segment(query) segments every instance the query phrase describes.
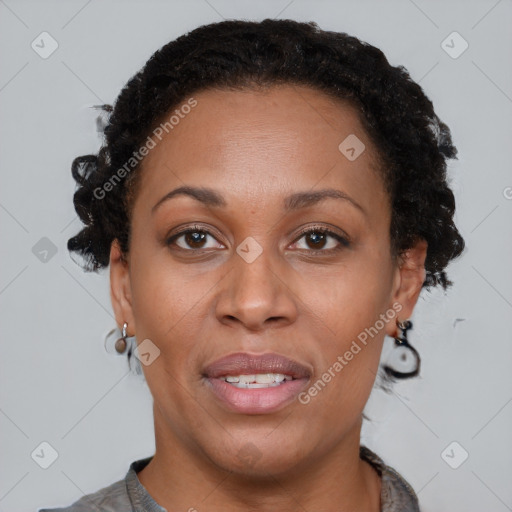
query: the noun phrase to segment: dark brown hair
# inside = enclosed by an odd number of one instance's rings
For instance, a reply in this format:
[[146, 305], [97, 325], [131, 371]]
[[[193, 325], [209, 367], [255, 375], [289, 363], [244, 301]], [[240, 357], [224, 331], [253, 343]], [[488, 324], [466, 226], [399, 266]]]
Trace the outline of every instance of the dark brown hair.
[[81, 254], [85, 259], [84, 270], [93, 271], [108, 266], [111, 242], [117, 239], [124, 254], [128, 254], [130, 235], [130, 210], [139, 166], [135, 166], [129, 175], [100, 198], [97, 191], [131, 158], [161, 119], [182, 101], [201, 89], [267, 86], [284, 83], [310, 86], [329, 95], [348, 101], [358, 109], [362, 123], [378, 150], [392, 206], [390, 233], [393, 254], [398, 255], [412, 247], [419, 237], [428, 241], [425, 287], [440, 285], [445, 289], [452, 284], [444, 271], [448, 263], [463, 251], [464, 241], [453, 222], [455, 203], [446, 175], [446, 160], [457, 157], [449, 129], [435, 114], [432, 103], [419, 85], [412, 81], [404, 66], [392, 67], [380, 50], [347, 34], [320, 30], [315, 23], [266, 19], [260, 22], [230, 20], [202, 26], [170, 42], [154, 53], [141, 70], [131, 78], [119, 94], [114, 106], [102, 105], [108, 117], [104, 131], [104, 143], [98, 154], [81, 156], [73, 160], [72, 173], [78, 185], [74, 198], [75, 208], [85, 227], [68, 241], [68, 249]]

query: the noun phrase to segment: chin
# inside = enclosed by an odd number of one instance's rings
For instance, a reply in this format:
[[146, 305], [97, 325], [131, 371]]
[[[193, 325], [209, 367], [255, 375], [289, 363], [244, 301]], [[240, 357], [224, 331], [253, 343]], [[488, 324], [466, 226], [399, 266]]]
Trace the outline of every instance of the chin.
[[278, 474], [285, 474], [297, 469], [297, 466], [304, 462], [304, 451], [303, 442], [298, 439], [294, 442], [290, 435], [286, 440], [279, 438], [270, 441], [269, 437], [263, 437], [251, 436], [250, 440], [246, 438], [241, 440], [229, 439], [226, 445], [219, 451], [210, 455], [213, 462], [223, 469], [241, 477], [245, 477], [262, 481], [268, 480], [272, 481]]

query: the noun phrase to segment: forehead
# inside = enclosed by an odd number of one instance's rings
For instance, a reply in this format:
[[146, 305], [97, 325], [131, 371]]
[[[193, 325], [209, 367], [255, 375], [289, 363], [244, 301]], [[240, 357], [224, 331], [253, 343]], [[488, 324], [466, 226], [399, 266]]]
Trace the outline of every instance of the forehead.
[[[351, 133], [357, 132], [361, 137], [365, 136], [356, 108], [346, 100], [336, 100], [319, 91], [309, 87], [292, 85], [279, 85], [263, 89], [248, 88], [237, 90], [211, 89], [199, 92], [193, 96], [198, 105], [172, 129], [175, 145], [184, 141], [179, 139], [189, 138], [207, 147], [217, 148], [217, 152], [233, 150], [248, 150], [256, 145], [279, 149], [286, 143], [289, 150], [295, 145], [312, 154], [326, 151], [328, 145]], [[316, 145], [321, 139], [325, 142], [320, 148]], [[208, 155], [194, 154], [195, 159]], [[173, 141], [169, 138], [168, 142], [172, 145]], [[265, 154], [260, 154], [260, 158], [264, 158]]]
[[[336, 100], [316, 90], [302, 86], [282, 85], [260, 90], [205, 90], [192, 95], [197, 105], [181, 117], [145, 157], [139, 191], [149, 201], [164, 193], [166, 188], [188, 184], [216, 187], [239, 197], [248, 198], [264, 194], [270, 202], [275, 193], [332, 186], [347, 188], [356, 194], [381, 186], [377, 170], [377, 153], [362, 126], [357, 109], [348, 102]], [[339, 147], [347, 140], [359, 142], [364, 149], [355, 160], [349, 160]]]

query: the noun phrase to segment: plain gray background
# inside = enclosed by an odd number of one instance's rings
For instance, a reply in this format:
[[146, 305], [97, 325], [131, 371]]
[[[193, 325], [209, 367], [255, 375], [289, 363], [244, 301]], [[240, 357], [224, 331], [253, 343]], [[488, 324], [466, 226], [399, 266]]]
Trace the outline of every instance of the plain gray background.
[[[228, 18], [262, 19], [275, 17], [317, 22], [321, 28], [350, 33], [382, 49], [393, 65], [403, 64], [434, 102], [437, 114], [450, 126], [460, 160], [450, 163], [449, 174], [457, 201], [457, 224], [468, 245], [465, 254], [447, 269], [455, 285], [446, 295], [441, 291], [423, 292], [415, 312], [410, 340], [422, 356], [422, 377], [396, 385], [392, 396], [375, 389], [365, 410], [374, 422], [365, 424], [362, 441], [403, 474], [417, 492], [423, 511], [512, 511], [512, 360], [511, 187], [512, 97], [511, 40], [512, 4], [511, 0], [447, 1], [406, 0], [386, 1], [237, 1], [231, 0], [151, 1], [29, 1], [0, 0], [1, 69], [0, 74], [1, 153], [0, 224], [2, 245], [0, 275], [1, 340], [0, 434], [0, 512], [33, 511], [40, 507], [62, 506], [124, 477], [131, 461], [154, 453], [151, 395], [144, 381], [128, 371], [126, 359], [105, 353], [102, 339], [114, 325], [108, 289], [108, 272], [87, 275], [70, 259], [65, 242], [81, 228], [71, 203], [75, 186], [69, 169], [73, 157], [99, 150], [93, 105], [112, 102], [128, 79], [166, 42], [200, 25]], [[59, 455], [49, 469], [42, 469], [30, 455], [46, 441]], [[52, 41], [41, 33], [47, 31], [59, 46], [52, 55], [44, 59], [30, 45], [44, 37], [47, 52]], [[42, 257], [41, 249], [49, 246], [48, 238], [57, 250]], [[470, 46], [459, 56], [465, 40]]]

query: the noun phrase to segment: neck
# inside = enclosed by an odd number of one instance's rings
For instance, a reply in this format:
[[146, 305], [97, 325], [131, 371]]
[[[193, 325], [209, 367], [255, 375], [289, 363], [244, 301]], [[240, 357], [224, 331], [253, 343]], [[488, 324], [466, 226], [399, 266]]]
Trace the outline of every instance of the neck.
[[308, 458], [290, 470], [279, 474], [247, 475], [228, 471], [218, 466], [203, 453], [188, 447], [182, 440], [174, 437], [155, 407], [155, 425], [156, 451], [152, 461], [136, 476], [157, 503], [168, 510], [207, 510], [211, 512], [237, 512], [241, 510], [249, 510], [260, 512], [284, 512], [300, 510], [321, 510], [327, 512], [343, 512], [357, 510], [380, 512], [381, 481], [375, 469], [359, 457], [361, 419], [342, 441], [326, 454]]

